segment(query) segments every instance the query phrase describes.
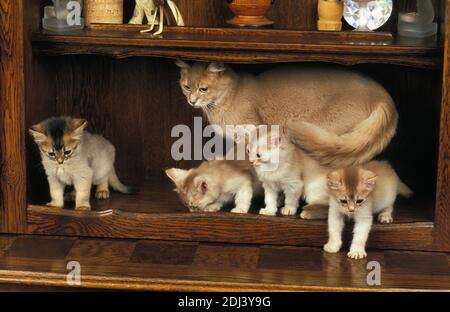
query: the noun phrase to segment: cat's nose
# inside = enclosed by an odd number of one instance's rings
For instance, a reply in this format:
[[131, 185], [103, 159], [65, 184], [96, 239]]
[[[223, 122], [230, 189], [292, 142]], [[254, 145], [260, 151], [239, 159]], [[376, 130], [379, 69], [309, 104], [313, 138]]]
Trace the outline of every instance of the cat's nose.
[[60, 159], [59, 157], [57, 160], [58, 164], [63, 164], [64, 163], [64, 159], [62, 158]]

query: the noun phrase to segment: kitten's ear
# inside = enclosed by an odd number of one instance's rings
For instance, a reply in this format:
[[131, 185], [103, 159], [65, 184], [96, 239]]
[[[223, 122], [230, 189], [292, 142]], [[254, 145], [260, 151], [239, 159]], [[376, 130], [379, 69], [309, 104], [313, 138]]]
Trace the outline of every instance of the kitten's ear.
[[41, 144], [43, 142], [47, 139], [47, 135], [46, 137], [45, 132], [43, 126], [40, 124], [35, 124], [37, 125], [33, 125], [29, 130], [30, 135], [32, 135], [34, 139], [37, 144]]
[[342, 176], [341, 171], [337, 170], [332, 172], [327, 175], [327, 184], [329, 188], [333, 190], [337, 190], [341, 188], [343, 183], [342, 182]]
[[374, 188], [376, 184], [376, 181], [378, 177], [377, 174], [371, 171], [363, 169], [360, 169], [360, 173], [359, 171], [360, 176], [360, 180], [364, 185], [365, 189], [368, 191], [372, 191]]
[[176, 66], [177, 66], [182, 69], [187, 70], [191, 68], [191, 66], [186, 62], [180, 59], [176, 59], [175, 62]]
[[207, 179], [200, 179], [197, 186], [197, 190], [202, 194], [204, 194], [208, 191], [209, 185], [207, 181], [205, 180]]
[[166, 175], [174, 182], [177, 186], [181, 184], [190, 171], [191, 170], [185, 170], [176, 168], [173, 168], [165, 170]]
[[211, 62], [207, 68], [207, 71], [211, 73], [217, 73], [224, 72], [226, 68], [225, 69], [225, 64], [222, 62]]
[[72, 130], [72, 138], [76, 140], [80, 140], [83, 133], [83, 132], [87, 126], [87, 121], [84, 119], [75, 118], [70, 120], [70, 127]]
[[270, 136], [270, 140], [271, 148], [279, 148], [281, 144], [281, 135], [280, 137], [279, 133], [271, 133]]

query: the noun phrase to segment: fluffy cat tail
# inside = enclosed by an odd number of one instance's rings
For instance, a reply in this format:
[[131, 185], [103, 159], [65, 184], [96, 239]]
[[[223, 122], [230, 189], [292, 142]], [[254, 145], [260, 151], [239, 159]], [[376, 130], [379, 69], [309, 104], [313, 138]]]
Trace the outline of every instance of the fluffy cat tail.
[[109, 183], [112, 188], [116, 191], [125, 194], [135, 194], [139, 192], [139, 189], [129, 186], [123, 184], [119, 179], [115, 171], [115, 169], [113, 169], [109, 177]]
[[288, 133], [293, 143], [305, 151], [308, 155], [317, 160], [323, 165], [333, 167], [343, 167], [361, 164], [372, 159], [376, 155], [386, 147], [396, 132], [398, 120], [398, 115], [392, 102], [388, 101], [384, 101], [379, 103], [371, 113], [368, 118], [356, 125], [352, 131], [341, 135], [340, 136], [307, 122], [290, 122], [287, 126]]
[[405, 198], [409, 198], [413, 195], [413, 191], [403, 182], [400, 179], [398, 185], [398, 191], [397, 189], [398, 194], [399, 194], [405, 197]]

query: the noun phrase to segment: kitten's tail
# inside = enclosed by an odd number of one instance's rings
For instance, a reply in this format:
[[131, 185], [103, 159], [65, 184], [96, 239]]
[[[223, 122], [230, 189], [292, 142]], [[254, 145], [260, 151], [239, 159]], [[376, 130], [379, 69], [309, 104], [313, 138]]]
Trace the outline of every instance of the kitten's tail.
[[129, 186], [125, 185], [121, 182], [117, 176], [115, 169], [113, 167], [113, 169], [109, 176], [109, 183], [112, 188], [116, 191], [125, 194], [135, 194], [139, 192], [139, 189]]
[[398, 185], [398, 191], [397, 189], [398, 194], [399, 194], [405, 197], [405, 198], [409, 198], [413, 195], [413, 191], [403, 182], [400, 179]]
[[287, 126], [288, 133], [293, 143], [302, 149], [313, 158], [317, 160], [323, 165], [333, 167], [343, 167], [360, 164], [370, 160], [385, 148], [396, 132], [398, 120], [398, 115], [392, 102], [390, 101], [382, 101], [377, 105], [368, 118], [356, 125], [352, 131], [339, 136], [307, 122], [290, 122]]

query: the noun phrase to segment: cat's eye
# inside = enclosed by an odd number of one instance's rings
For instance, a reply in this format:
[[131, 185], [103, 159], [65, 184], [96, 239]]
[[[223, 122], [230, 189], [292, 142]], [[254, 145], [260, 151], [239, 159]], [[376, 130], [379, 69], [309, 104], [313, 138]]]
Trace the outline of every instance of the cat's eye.
[[359, 199], [355, 202], [358, 204], [361, 204], [365, 201], [363, 199]]
[[343, 200], [340, 200], [341, 204], [346, 204], [349, 202], [345, 199], [341, 199]]
[[261, 154], [258, 153], [256, 154], [257, 158], [261, 158]]
[[69, 156], [72, 152], [71, 150], [66, 150], [64, 153], [65, 156]]
[[184, 85], [184, 88], [189, 91], [190, 89], [191, 88], [187, 85]]
[[57, 155], [53, 152], [48, 152], [48, 156], [53, 157], [55, 157]]
[[208, 90], [208, 88], [206, 87], [202, 88], [201, 88], [198, 90], [202, 93], [206, 93]]

